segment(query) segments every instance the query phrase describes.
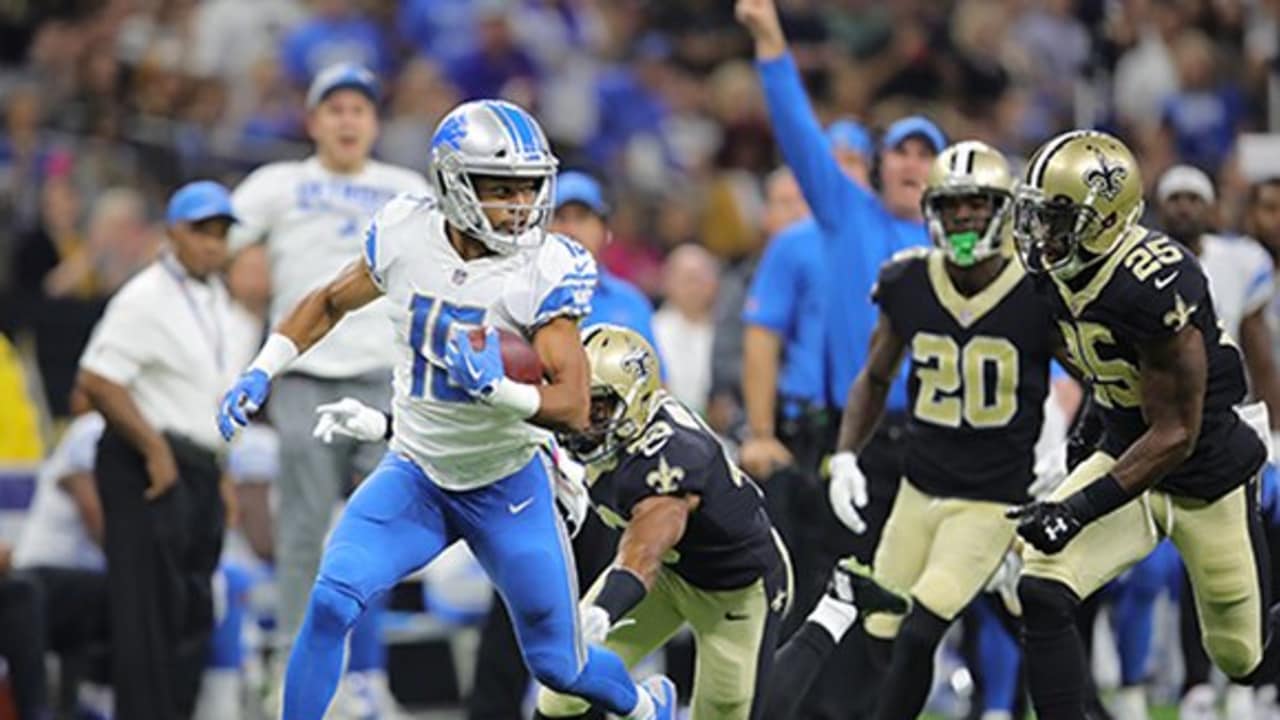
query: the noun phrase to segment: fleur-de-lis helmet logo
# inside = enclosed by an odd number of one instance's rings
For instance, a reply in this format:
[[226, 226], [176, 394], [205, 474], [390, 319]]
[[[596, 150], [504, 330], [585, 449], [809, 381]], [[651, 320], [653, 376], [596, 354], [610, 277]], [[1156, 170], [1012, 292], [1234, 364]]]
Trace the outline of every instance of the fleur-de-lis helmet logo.
[[648, 377], [650, 371], [649, 366], [649, 355], [644, 349], [637, 349], [624, 356], [621, 360], [621, 366], [638, 380], [644, 379]]
[[1129, 173], [1123, 165], [1109, 163], [1105, 155], [1099, 149], [1094, 149], [1094, 154], [1099, 166], [1084, 172], [1083, 181], [1093, 190], [1108, 201], [1114, 201], [1123, 188], [1123, 181], [1127, 178]]

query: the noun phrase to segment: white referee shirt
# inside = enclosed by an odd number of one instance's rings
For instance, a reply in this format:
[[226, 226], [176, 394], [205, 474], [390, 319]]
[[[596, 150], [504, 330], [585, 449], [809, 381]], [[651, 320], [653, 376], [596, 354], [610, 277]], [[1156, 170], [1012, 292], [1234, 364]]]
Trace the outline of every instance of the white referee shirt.
[[[342, 267], [362, 256], [365, 228], [375, 212], [395, 195], [406, 192], [421, 196], [430, 194], [426, 180], [417, 172], [370, 160], [359, 173], [347, 176], [330, 172], [314, 156], [305, 160], [274, 163], [255, 170], [233, 191], [233, 204], [239, 223], [232, 227], [230, 237], [232, 253], [258, 240], [266, 243], [271, 269], [272, 297], [270, 313], [273, 326], [308, 292], [332, 279]], [[291, 364], [290, 369], [324, 378], [342, 378], [390, 368], [395, 361], [394, 340], [385, 300], [381, 299], [345, 317], [324, 339]]]
[[254, 355], [263, 331], [255, 319], [231, 300], [223, 283], [215, 276], [202, 283], [190, 277], [170, 253], [140, 271], [115, 294], [93, 332], [80, 361], [80, 367], [125, 387], [145, 419], [157, 430], [176, 432], [213, 451], [223, 446], [215, 420], [219, 399]]

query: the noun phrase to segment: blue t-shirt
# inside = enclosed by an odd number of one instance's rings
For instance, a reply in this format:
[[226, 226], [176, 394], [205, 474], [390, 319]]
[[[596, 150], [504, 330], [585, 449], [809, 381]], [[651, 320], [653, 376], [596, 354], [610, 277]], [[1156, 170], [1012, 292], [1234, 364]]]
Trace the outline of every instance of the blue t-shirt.
[[[924, 222], [899, 219], [888, 212], [873, 192], [858, 185], [843, 174], [835, 160], [828, 141], [811, 108], [792, 56], [785, 54], [778, 58], [757, 63], [776, 140], [808, 203], [825, 241], [825, 339], [826, 389], [829, 406], [843, 408], [849, 388], [866, 361], [868, 345], [878, 314], [869, 297], [881, 265], [901, 249], [930, 244]], [[906, 363], [889, 392], [885, 409], [892, 412], [906, 409]]]
[[[827, 403], [824, 351], [824, 305], [826, 301], [823, 239], [817, 222], [810, 219], [792, 224], [776, 235], [769, 243], [755, 271], [744, 305], [742, 316], [744, 323], [769, 329], [782, 338], [783, 348], [777, 387], [781, 397], [824, 407]], [[796, 404], [784, 402], [779, 407], [786, 417], [794, 417], [800, 412]]]

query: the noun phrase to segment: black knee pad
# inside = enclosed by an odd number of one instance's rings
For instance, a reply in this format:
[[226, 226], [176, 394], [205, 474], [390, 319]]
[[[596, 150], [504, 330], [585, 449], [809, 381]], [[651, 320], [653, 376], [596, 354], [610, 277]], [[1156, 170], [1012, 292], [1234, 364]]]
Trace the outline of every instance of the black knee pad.
[[1075, 616], [1081, 601], [1075, 592], [1062, 583], [1057, 581], [1034, 577], [1024, 577], [1019, 581], [1018, 592], [1023, 608], [1023, 620], [1027, 631], [1060, 629], [1075, 622]]

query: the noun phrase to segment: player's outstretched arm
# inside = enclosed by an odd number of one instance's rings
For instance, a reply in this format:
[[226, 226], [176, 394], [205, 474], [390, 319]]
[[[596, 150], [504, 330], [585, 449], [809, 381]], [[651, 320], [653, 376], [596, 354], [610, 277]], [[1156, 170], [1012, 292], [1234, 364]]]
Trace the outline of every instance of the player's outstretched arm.
[[850, 388], [839, 431], [836, 452], [830, 459], [829, 501], [838, 519], [854, 533], [860, 534], [866, 530], [866, 524], [858, 510], [869, 503], [866, 478], [858, 466], [857, 454], [867, 443], [883, 415], [887, 395], [905, 354], [905, 342], [895, 333], [887, 316], [881, 312], [870, 341], [867, 361]]
[[680, 541], [686, 529], [689, 513], [695, 509], [700, 501], [697, 495], [663, 495], [645, 497], [632, 507], [631, 518], [621, 538], [615, 562], [605, 577], [603, 586], [592, 603], [583, 609], [582, 620], [584, 634], [588, 643], [600, 643], [617, 622], [641, 602], [655, 581], [664, 556]]
[[231, 440], [237, 427], [247, 425], [249, 416], [265, 402], [272, 377], [287, 367], [297, 356], [311, 347], [328, 334], [347, 313], [367, 305], [383, 293], [374, 281], [364, 260], [357, 259], [345, 267], [329, 282], [307, 294], [289, 311], [270, 336], [255, 359], [223, 398], [217, 418], [219, 428], [225, 439]]
[[589, 385], [589, 365], [579, 334], [577, 321], [566, 317], [550, 320], [533, 335], [533, 345], [550, 381], [538, 387], [539, 407], [530, 420], [537, 425], [558, 430], [585, 431], [589, 425], [590, 394]]

